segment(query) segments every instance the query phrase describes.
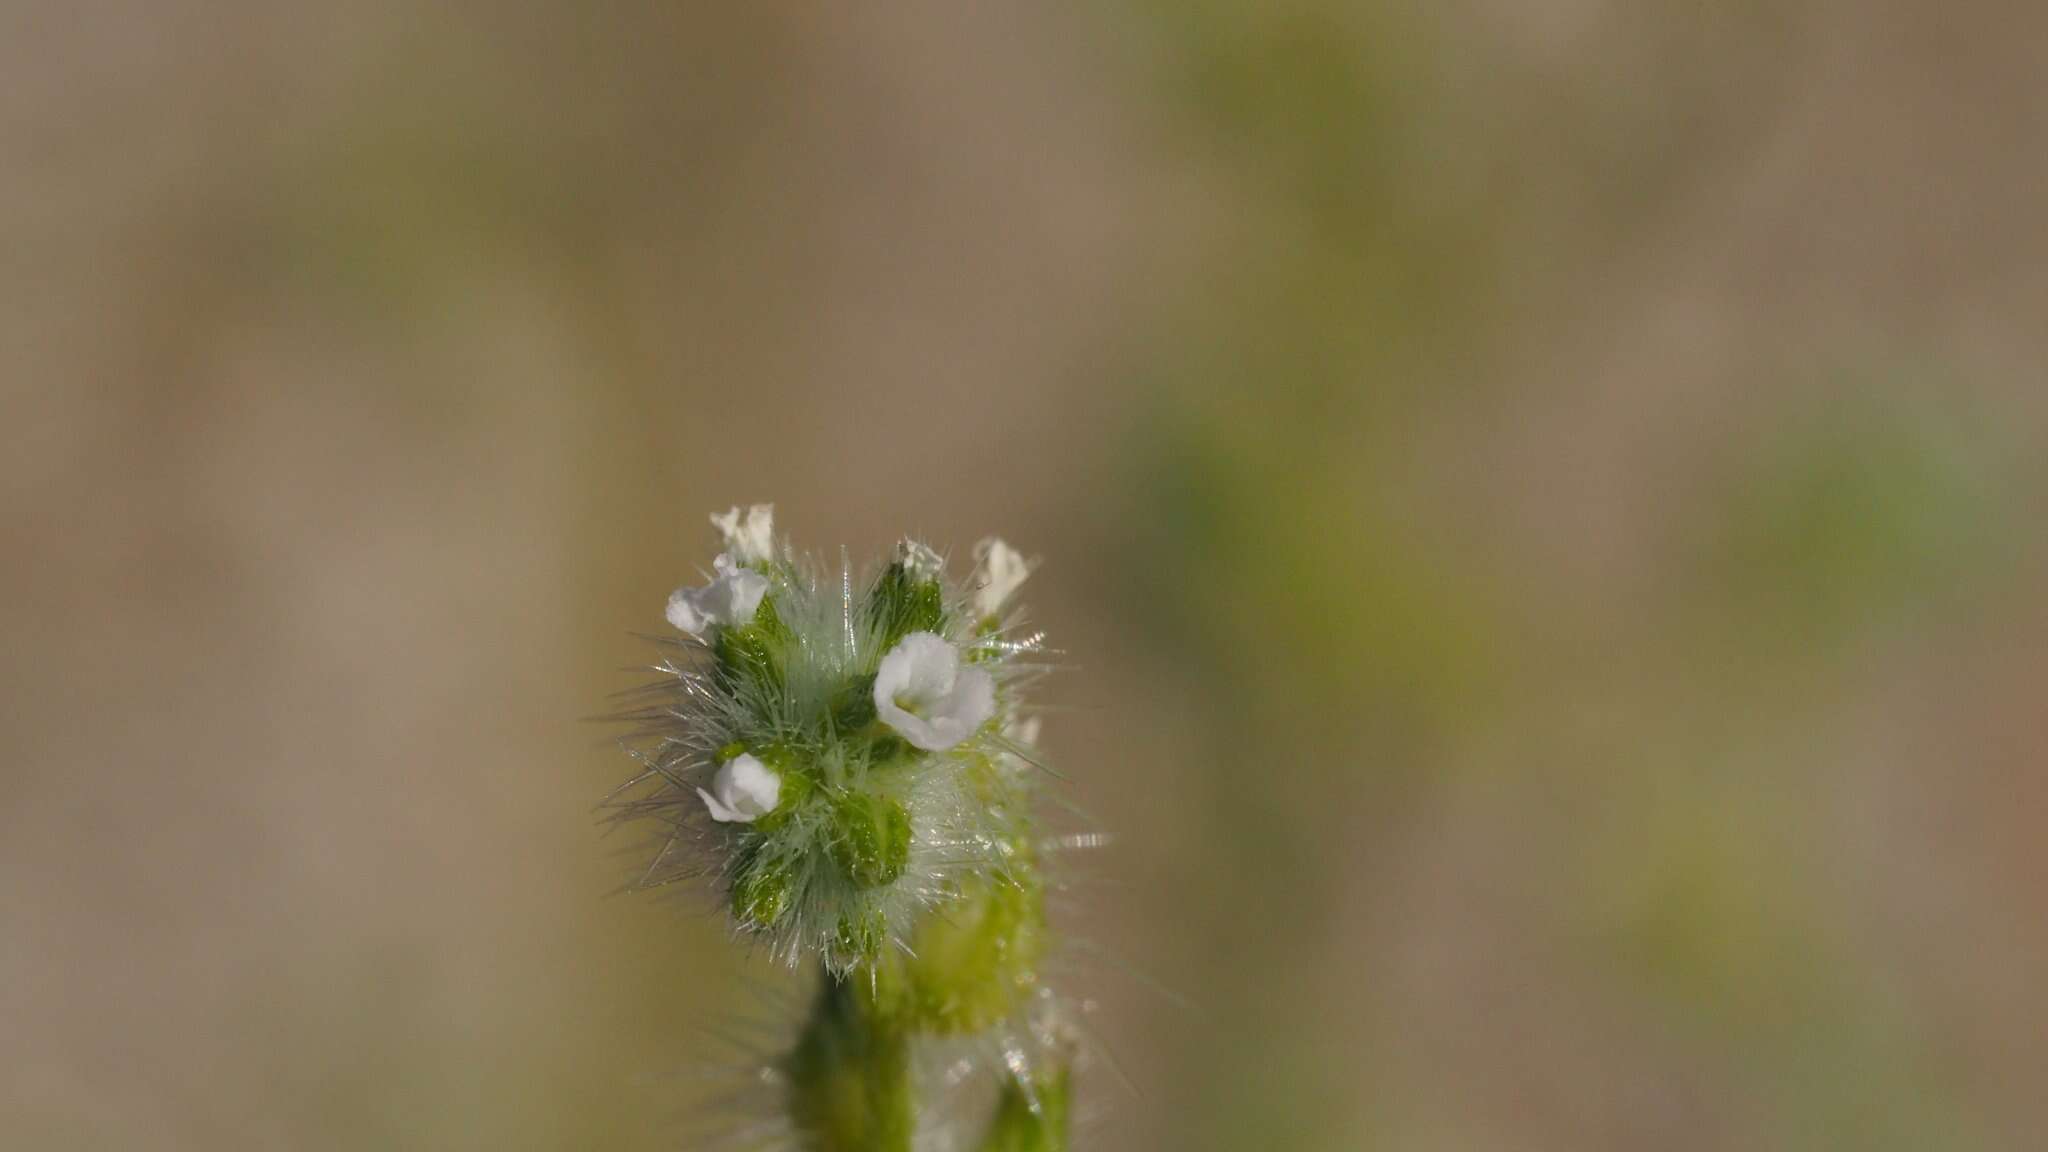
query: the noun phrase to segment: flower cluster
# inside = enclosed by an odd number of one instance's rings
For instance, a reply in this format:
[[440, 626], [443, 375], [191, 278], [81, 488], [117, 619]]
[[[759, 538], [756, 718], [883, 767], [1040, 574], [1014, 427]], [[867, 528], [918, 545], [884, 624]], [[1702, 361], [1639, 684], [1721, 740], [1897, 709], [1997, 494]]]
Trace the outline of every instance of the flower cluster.
[[[660, 834], [640, 886], [711, 878], [738, 928], [790, 965], [814, 960], [825, 975], [812, 1012], [790, 1049], [761, 1067], [753, 1080], [774, 1086], [774, 1116], [749, 1120], [744, 1132], [775, 1132], [770, 1145], [815, 1152], [908, 1152], [913, 1148], [968, 1148], [963, 1127], [936, 1127], [936, 1118], [975, 1112], [975, 1148], [1028, 1152], [1065, 1149], [1067, 1082], [1077, 1051], [1070, 1006], [1041, 980], [1048, 943], [1039, 843], [1031, 827], [1037, 718], [1023, 712], [1022, 691], [1038, 671], [1039, 635], [1020, 635], [1012, 601], [1031, 564], [999, 538], [978, 544], [969, 581], [949, 583], [944, 558], [919, 541], [902, 541], [890, 562], [859, 576], [843, 560], [835, 571], [794, 553], [774, 536], [774, 509], [762, 503], [710, 517], [725, 542], [707, 581], [677, 589], [668, 602], [668, 655], [623, 717], [636, 728], [625, 742], [642, 771], [609, 801], [615, 819], [653, 823]], [[963, 1096], [961, 1067], [986, 1069], [987, 1094]]]
[[1020, 857], [1026, 804], [1009, 761], [1034, 755], [1019, 739], [1017, 689], [1031, 672], [1036, 639], [1011, 637], [1005, 609], [1030, 567], [1016, 551], [994, 539], [978, 547], [976, 573], [963, 589], [946, 585], [944, 560], [925, 545], [905, 541], [892, 562], [862, 581], [844, 566], [833, 574], [777, 545], [770, 506], [758, 505], [711, 517], [726, 543], [707, 582], [678, 589], [668, 601], [666, 617], [681, 635], [650, 700], [632, 716], [646, 726], [632, 746], [646, 768], [618, 809], [623, 816], [659, 818], [666, 834], [645, 883], [663, 883], [702, 871], [720, 876], [735, 919], [789, 963], [814, 954], [841, 974], [875, 959], [886, 944], [905, 943], [920, 912], [957, 896], [982, 878], [1009, 873]]
[[774, 536], [772, 507], [758, 504], [711, 517], [725, 544], [705, 582], [679, 589], [668, 599], [669, 655], [623, 717], [636, 727], [624, 743], [643, 768], [611, 801], [618, 820], [653, 821], [661, 834], [640, 886], [711, 877], [737, 926], [791, 966], [815, 958], [827, 975], [812, 1015], [793, 1048], [763, 1071], [783, 1086], [782, 1113], [792, 1146], [824, 1152], [907, 1152], [919, 1121], [917, 1053], [941, 1052], [952, 1067], [983, 1051], [999, 1079], [983, 1148], [1062, 1148], [1073, 1032], [1067, 1007], [1040, 979], [1047, 943], [1043, 883], [1031, 821], [1037, 721], [1022, 710], [1021, 691], [1038, 672], [1039, 637], [1019, 634], [1013, 597], [1032, 565], [1000, 539], [981, 543], [965, 583], [949, 583], [945, 559], [924, 544], [905, 540], [888, 563], [860, 577], [842, 560], [835, 571], [795, 554]]

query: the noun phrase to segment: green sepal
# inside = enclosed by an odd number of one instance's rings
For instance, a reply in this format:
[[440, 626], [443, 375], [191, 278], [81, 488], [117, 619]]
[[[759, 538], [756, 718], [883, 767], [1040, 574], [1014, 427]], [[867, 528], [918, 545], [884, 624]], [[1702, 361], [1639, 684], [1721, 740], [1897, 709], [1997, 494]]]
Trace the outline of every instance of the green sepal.
[[780, 791], [776, 808], [755, 820], [755, 826], [761, 833], [773, 833], [781, 829], [803, 805], [815, 788], [809, 778], [794, 772], [782, 771]]
[[1008, 1017], [1036, 985], [1047, 942], [1042, 884], [1031, 869], [1012, 876], [991, 876], [969, 881], [960, 897], [920, 920], [911, 936], [903, 986], [904, 1008], [922, 1031], [956, 1034], [978, 1032]]
[[899, 765], [923, 753], [891, 730], [884, 729], [870, 734], [868, 749], [868, 761], [871, 769], [883, 769]]
[[[776, 808], [755, 820], [753, 828], [762, 833], [773, 833], [787, 823], [815, 791], [815, 784], [811, 774], [802, 770], [799, 754], [785, 744], [773, 743], [757, 750], [753, 754], [780, 779]], [[721, 749], [721, 759], [731, 759], [724, 755]]]
[[839, 733], [848, 734], [860, 732], [873, 724], [878, 714], [874, 699], [875, 675], [868, 674], [855, 677], [834, 692], [830, 706], [834, 726]]
[[730, 677], [754, 681], [764, 689], [779, 692], [783, 683], [783, 672], [779, 658], [791, 637], [788, 627], [781, 620], [772, 596], [763, 596], [752, 621], [744, 626], [720, 628], [714, 643], [714, 650], [720, 665]]
[[883, 949], [888, 939], [887, 919], [879, 909], [866, 908], [841, 915], [836, 929], [833, 950], [843, 960], [856, 958], [870, 964], [876, 963], [883, 954]]
[[945, 619], [943, 589], [936, 579], [920, 578], [901, 562], [890, 565], [876, 584], [871, 597], [870, 612], [880, 631], [878, 651], [886, 653], [908, 634], [921, 631], [942, 633]]
[[911, 834], [910, 817], [901, 803], [891, 798], [852, 791], [833, 800], [832, 813], [835, 834], [830, 842], [832, 855], [850, 881], [863, 888], [883, 887], [895, 881], [908, 863]]
[[771, 928], [788, 912], [793, 900], [794, 876], [785, 861], [766, 856], [757, 851], [744, 857], [733, 883], [731, 891], [732, 910], [735, 917], [744, 923], [763, 929]]

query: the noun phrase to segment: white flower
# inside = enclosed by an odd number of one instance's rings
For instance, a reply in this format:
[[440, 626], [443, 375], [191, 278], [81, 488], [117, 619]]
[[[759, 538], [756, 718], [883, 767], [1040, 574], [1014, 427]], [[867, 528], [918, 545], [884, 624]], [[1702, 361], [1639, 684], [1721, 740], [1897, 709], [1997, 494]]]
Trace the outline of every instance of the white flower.
[[712, 791], [696, 789], [714, 821], [749, 823], [773, 811], [780, 799], [780, 776], [751, 754], [742, 753], [722, 765], [714, 777]]
[[665, 616], [673, 626], [692, 636], [701, 638], [706, 629], [712, 626], [739, 626], [751, 622], [769, 586], [768, 577], [735, 563], [729, 555], [721, 554], [714, 561], [716, 577], [704, 588], [678, 588], [669, 598]]
[[921, 581], [937, 580], [943, 571], [944, 560], [926, 544], [906, 538], [898, 545], [897, 560], [912, 577]]
[[710, 520], [723, 537], [727, 550], [742, 564], [767, 561], [773, 558], [773, 504], [754, 504], [743, 510], [736, 506], [724, 513], [711, 514]]
[[1032, 564], [1000, 538], [990, 537], [977, 544], [974, 551], [977, 563], [974, 584], [973, 608], [978, 620], [996, 616], [1006, 601], [1030, 574]]
[[874, 700], [880, 718], [915, 746], [930, 751], [946, 750], [971, 736], [995, 711], [993, 679], [985, 669], [962, 665], [957, 648], [930, 631], [907, 634], [880, 662], [874, 688]]

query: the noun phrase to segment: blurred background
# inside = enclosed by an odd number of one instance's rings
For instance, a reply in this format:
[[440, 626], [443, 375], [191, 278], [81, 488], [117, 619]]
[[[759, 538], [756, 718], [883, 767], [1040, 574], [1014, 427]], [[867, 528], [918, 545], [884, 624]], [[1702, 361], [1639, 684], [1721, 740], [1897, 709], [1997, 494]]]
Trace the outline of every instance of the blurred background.
[[1026, 597], [1068, 662], [1045, 738], [1075, 801], [1116, 837], [1069, 892], [1067, 981], [1100, 1002], [1093, 1149], [2022, 1149], [2048, 1124], [2048, 388], [2048, 99], [2038, 5], [1827, 0], [1648, 6], [1603, 0], [801, 5], [0, 3], [0, 599], [0, 1146], [43, 1149], [652, 1149], [685, 1146], [709, 1026], [764, 978], [715, 918], [614, 890], [628, 866], [592, 809], [630, 765], [585, 718], [636, 679], [666, 593], [709, 559], [707, 511], [767, 499], [800, 544], [870, 556], [911, 530], [958, 555], [991, 530], [1046, 558]]

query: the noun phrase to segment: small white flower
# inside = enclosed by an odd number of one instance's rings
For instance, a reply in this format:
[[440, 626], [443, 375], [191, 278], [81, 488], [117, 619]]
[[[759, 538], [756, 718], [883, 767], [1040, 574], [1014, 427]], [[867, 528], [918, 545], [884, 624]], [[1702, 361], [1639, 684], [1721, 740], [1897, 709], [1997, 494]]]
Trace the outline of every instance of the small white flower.
[[769, 586], [768, 577], [735, 563], [729, 555], [721, 554], [714, 560], [715, 578], [703, 588], [678, 588], [668, 599], [665, 618], [676, 628], [699, 639], [710, 626], [739, 626], [751, 622]]
[[699, 787], [697, 791], [714, 821], [748, 823], [773, 811], [779, 802], [781, 787], [780, 776], [751, 754], [743, 753], [724, 763], [715, 775], [711, 792]]
[[766, 561], [773, 558], [773, 504], [754, 504], [743, 510], [736, 506], [724, 513], [713, 513], [709, 519], [723, 537], [727, 550], [742, 564]]
[[941, 576], [944, 564], [942, 557], [925, 544], [907, 538], [898, 545], [897, 560], [911, 576], [921, 581], [936, 580]]
[[977, 544], [974, 551], [977, 563], [974, 584], [973, 606], [978, 620], [996, 616], [1006, 601], [1029, 575], [1032, 567], [1025, 557], [999, 538], [990, 537]]
[[993, 679], [985, 669], [962, 665], [957, 648], [930, 631], [907, 634], [880, 662], [874, 688], [874, 700], [880, 718], [915, 746], [932, 752], [947, 749], [968, 738], [990, 718], [995, 708]]

